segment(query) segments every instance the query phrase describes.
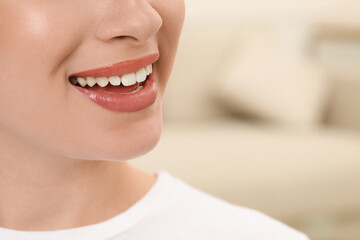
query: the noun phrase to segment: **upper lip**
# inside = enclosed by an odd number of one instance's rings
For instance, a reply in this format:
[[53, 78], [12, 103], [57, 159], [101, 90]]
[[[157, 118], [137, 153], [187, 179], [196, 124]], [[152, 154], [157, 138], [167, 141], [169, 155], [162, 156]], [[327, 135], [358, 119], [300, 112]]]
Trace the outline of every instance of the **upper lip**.
[[70, 75], [69, 77], [102, 77], [119, 76], [130, 73], [135, 72], [155, 62], [159, 59], [159, 53], [153, 53], [155, 54], [150, 54], [140, 58], [125, 61], [112, 64], [107, 66], [75, 73]]

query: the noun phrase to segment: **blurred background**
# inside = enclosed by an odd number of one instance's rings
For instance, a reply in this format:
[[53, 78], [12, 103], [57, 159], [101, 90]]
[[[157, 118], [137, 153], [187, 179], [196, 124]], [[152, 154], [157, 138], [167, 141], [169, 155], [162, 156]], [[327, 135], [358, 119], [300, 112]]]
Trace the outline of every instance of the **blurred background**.
[[304, 232], [313, 240], [360, 240], [360, 26], [360, 0], [223, 0], [219, 1], [203, 0], [187, 0], [187, 16], [172, 77], [168, 87], [164, 109], [164, 131], [159, 144], [151, 153], [129, 162], [149, 172], [164, 170], [198, 188], [237, 205], [254, 208], [282, 221], [291, 226]]

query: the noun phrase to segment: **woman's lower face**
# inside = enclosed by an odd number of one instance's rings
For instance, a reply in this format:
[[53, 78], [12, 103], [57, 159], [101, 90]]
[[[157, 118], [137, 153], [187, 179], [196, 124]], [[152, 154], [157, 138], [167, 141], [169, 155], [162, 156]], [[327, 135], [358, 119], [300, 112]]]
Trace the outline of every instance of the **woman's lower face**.
[[7, 151], [15, 150], [19, 146], [68, 158], [99, 160], [126, 160], [144, 154], [153, 148], [159, 140], [162, 126], [162, 104], [164, 92], [173, 64], [184, 17], [184, 0], [108, 0], [104, 1], [92, 0], [61, 0], [56, 1], [38, 0], [0, 0], [0, 146], [7, 146]]

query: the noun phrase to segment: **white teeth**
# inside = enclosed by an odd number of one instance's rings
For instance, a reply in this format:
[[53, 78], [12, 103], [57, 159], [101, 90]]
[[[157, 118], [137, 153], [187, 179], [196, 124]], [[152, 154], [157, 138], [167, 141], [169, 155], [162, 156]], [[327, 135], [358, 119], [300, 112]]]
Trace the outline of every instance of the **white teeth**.
[[141, 69], [136, 72], [137, 73], [132, 73], [126, 74], [122, 76], [100, 77], [95, 78], [93, 77], [89, 77], [83, 78], [85, 77], [70, 78], [71, 83], [75, 85], [78, 83], [83, 87], [84, 87], [88, 85], [92, 88], [97, 83], [100, 87], [104, 87], [108, 85], [109, 83], [114, 86], [118, 86], [122, 84], [124, 86], [129, 86], [133, 85], [138, 82], [139, 83], [143, 82], [146, 80], [147, 76], [151, 74], [153, 70], [151, 64]]
[[87, 83], [90, 87], [94, 86], [97, 82], [95, 78], [91, 77], [87, 77], [86, 79]]
[[113, 77], [109, 77], [109, 81], [111, 85], [115, 86], [119, 86], [121, 83], [121, 78], [118, 76], [111, 76]]
[[124, 75], [121, 77], [121, 81], [124, 86], [130, 86], [136, 83], [136, 77], [135, 73], [131, 73], [129, 74]]
[[147, 76], [148, 75], [152, 73], [152, 65], [148, 65], [148, 67], [147, 65], [145, 69], [146, 71]]
[[147, 76], [146, 71], [144, 68], [142, 69], [137, 72], [136, 72], [135, 76], [136, 74], [136, 81], [140, 83], [141, 82], [145, 81]]
[[110, 80], [106, 77], [97, 77], [96, 79], [97, 83], [100, 87], [104, 87], [108, 85], [109, 81]]
[[82, 78], [83, 77], [78, 77], [77, 80], [82, 87], [84, 87], [88, 84], [87, 83], [86, 79]]

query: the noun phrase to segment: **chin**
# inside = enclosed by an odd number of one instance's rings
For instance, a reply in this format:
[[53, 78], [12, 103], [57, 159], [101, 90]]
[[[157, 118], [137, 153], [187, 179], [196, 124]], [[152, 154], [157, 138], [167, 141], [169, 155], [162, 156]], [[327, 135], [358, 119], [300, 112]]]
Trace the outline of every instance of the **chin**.
[[124, 161], [133, 159], [140, 156], [144, 155], [154, 149], [158, 143], [161, 137], [162, 129], [162, 122], [157, 121], [150, 124], [145, 124], [140, 128], [136, 128], [133, 134], [129, 134], [129, 136], [126, 140], [126, 144], [121, 149], [117, 146], [115, 146], [108, 152], [113, 152], [110, 156], [105, 152], [105, 158], [100, 158], [103, 160], [120, 161]]
[[[158, 143], [160, 139], [163, 125], [162, 118], [161, 104], [156, 104], [153, 109], [149, 109], [143, 112], [143, 117], [139, 117], [142, 113], [137, 113], [129, 116], [126, 121], [121, 124], [118, 123], [106, 129], [99, 129], [98, 133], [93, 132], [91, 136], [88, 135], [87, 139], [79, 139], [75, 144], [77, 147], [67, 145], [66, 148], [72, 152], [65, 155], [71, 159], [92, 160], [117, 161], [126, 161], [143, 155], [151, 151]], [[93, 141], [90, 139], [101, 139], [101, 141]]]

